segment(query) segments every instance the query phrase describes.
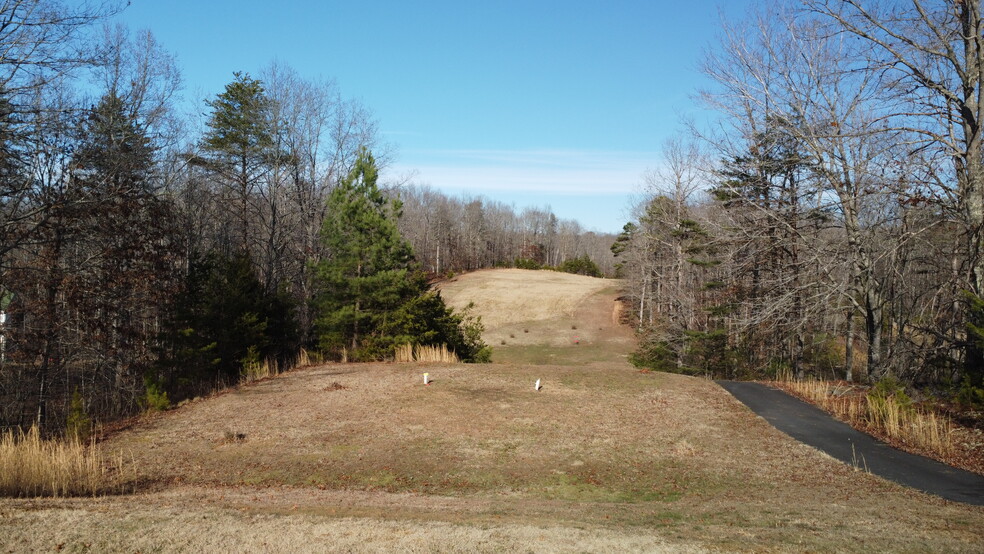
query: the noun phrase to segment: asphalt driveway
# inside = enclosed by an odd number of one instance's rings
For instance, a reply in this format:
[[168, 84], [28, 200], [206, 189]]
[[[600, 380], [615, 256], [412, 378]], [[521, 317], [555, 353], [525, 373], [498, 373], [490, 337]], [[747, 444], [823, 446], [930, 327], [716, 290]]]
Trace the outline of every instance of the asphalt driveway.
[[900, 484], [951, 500], [976, 505], [984, 505], [984, 477], [970, 472], [954, 468], [931, 459], [898, 450], [833, 418], [820, 409], [772, 387], [752, 382], [718, 381], [716, 382], [756, 413], [782, 432], [843, 462]]

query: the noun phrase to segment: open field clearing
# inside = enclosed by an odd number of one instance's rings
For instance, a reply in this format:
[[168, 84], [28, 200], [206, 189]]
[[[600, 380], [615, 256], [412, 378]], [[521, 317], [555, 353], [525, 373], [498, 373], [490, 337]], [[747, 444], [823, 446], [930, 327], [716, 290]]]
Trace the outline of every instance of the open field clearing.
[[479, 271], [461, 275], [448, 282], [441, 283], [439, 287], [448, 304], [460, 310], [473, 302], [476, 315], [481, 315], [487, 331], [495, 332], [501, 329], [565, 317], [571, 321], [582, 302], [597, 292], [618, 286], [618, 280], [601, 279], [552, 271], [539, 271], [519, 269], [496, 269]]
[[[564, 312], [525, 322], [501, 317], [498, 325], [529, 325], [529, 336], [594, 329], [594, 337], [580, 343], [507, 345], [512, 362], [487, 365], [335, 364], [304, 369], [256, 383], [137, 422], [100, 444], [108, 457], [121, 452], [131, 461], [133, 494], [97, 498], [0, 500], [0, 545], [4, 550], [247, 551], [627, 551], [930, 551], [979, 552], [984, 550], [984, 509], [945, 501], [903, 488], [840, 463], [781, 434], [711, 381], [670, 374], [640, 373], [623, 360], [631, 334], [610, 325], [614, 296], [607, 281]], [[422, 373], [429, 372], [433, 384], [424, 387]], [[547, 328], [565, 318], [567, 329]], [[464, 292], [444, 292], [458, 301]]]
[[635, 347], [632, 330], [618, 324], [622, 306], [614, 301], [618, 285], [617, 281], [550, 271], [536, 271], [517, 269], [479, 271], [459, 276], [455, 280], [439, 285], [448, 304], [460, 309], [474, 303], [473, 314], [481, 316], [485, 328], [484, 339], [494, 348], [493, 361], [541, 364], [569, 363], [576, 364], [624, 358]]

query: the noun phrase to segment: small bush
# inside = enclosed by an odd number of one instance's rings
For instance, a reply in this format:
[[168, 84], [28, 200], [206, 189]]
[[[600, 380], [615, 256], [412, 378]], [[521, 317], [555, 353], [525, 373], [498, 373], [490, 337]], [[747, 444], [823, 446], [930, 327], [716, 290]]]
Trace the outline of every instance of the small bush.
[[88, 439], [92, 430], [92, 422], [86, 412], [82, 396], [77, 389], [73, 393], [69, 408], [69, 412], [66, 423], [66, 438], [80, 441], [84, 441]]
[[247, 437], [245, 433], [234, 432], [230, 430], [226, 430], [224, 433], [223, 442], [228, 443], [237, 443], [244, 442]]
[[869, 397], [877, 401], [882, 401], [890, 399], [894, 400], [894, 403], [904, 408], [911, 408], [913, 404], [912, 399], [906, 394], [904, 385], [897, 379], [893, 377], [885, 377], [877, 382], [868, 393]]
[[472, 360], [473, 363], [491, 363], [492, 353], [492, 346], [483, 346], [474, 356]]
[[533, 270], [538, 270], [543, 269], [543, 265], [535, 260], [526, 258], [517, 258], [514, 263], [514, 268]]
[[652, 336], [644, 336], [639, 345], [638, 349], [629, 355], [629, 361], [638, 368], [667, 372], [679, 372], [676, 355], [668, 342]]
[[596, 277], [602, 277], [602, 272], [596, 263], [590, 259], [589, 255], [585, 254], [580, 257], [568, 259], [558, 267], [558, 271], [574, 274]]
[[962, 383], [956, 395], [956, 400], [958, 404], [968, 408], [984, 408], [984, 388], [973, 386], [969, 379], [965, 379]]
[[814, 337], [812, 341], [807, 344], [804, 350], [803, 361], [808, 367], [813, 367], [820, 375], [841, 373], [846, 354], [843, 338], [822, 335]]
[[170, 403], [167, 392], [163, 389], [162, 385], [151, 377], [144, 377], [145, 391], [145, 396], [139, 401], [141, 408], [147, 411], [163, 411], [170, 408]]

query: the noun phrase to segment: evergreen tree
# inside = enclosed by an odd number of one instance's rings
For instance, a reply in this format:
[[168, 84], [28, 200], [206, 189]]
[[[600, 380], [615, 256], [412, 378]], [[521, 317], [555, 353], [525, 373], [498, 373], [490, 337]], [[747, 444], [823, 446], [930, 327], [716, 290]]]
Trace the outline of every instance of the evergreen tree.
[[153, 157], [154, 151], [149, 138], [143, 133], [135, 120], [127, 114], [125, 102], [113, 92], [104, 96], [96, 107], [92, 109], [82, 131], [82, 142], [74, 158], [77, 174], [82, 182], [92, 185], [92, 192], [105, 196], [121, 193], [140, 193], [146, 188], [154, 161]]
[[558, 267], [559, 271], [575, 274], [602, 278], [602, 272], [596, 263], [586, 254], [580, 257], [576, 257], [568, 259]]
[[235, 77], [215, 99], [207, 102], [212, 111], [207, 130], [199, 145], [204, 156], [192, 158], [193, 163], [203, 167], [224, 184], [231, 196], [227, 207], [238, 221], [238, 229], [233, 230], [232, 246], [243, 249], [252, 247], [255, 220], [261, 218], [254, 207], [256, 192], [262, 180], [282, 157], [277, 154], [275, 144], [272, 104], [264, 89], [262, 82], [237, 71]]
[[347, 350], [354, 359], [367, 360], [388, 357], [397, 345], [408, 343], [433, 345], [446, 344], [464, 359], [474, 359], [484, 346], [480, 338], [480, 326], [447, 308], [438, 294], [430, 292], [426, 280], [414, 263], [412, 249], [400, 234], [396, 224], [402, 207], [398, 201], [387, 199], [377, 186], [378, 171], [371, 153], [363, 147], [352, 170], [331, 193], [328, 200], [328, 212], [321, 235], [329, 254], [317, 267], [322, 289], [318, 302], [320, 315], [317, 321], [321, 350], [338, 355]]
[[319, 265], [319, 277], [324, 288], [320, 301], [320, 346], [327, 351], [337, 351], [345, 347], [357, 354], [361, 346], [369, 358], [380, 355], [377, 345], [371, 344], [377, 339], [383, 319], [415, 293], [408, 277], [412, 262], [411, 248], [398, 231], [395, 221], [401, 211], [399, 202], [386, 199], [377, 186], [378, 172], [372, 155], [363, 148], [350, 174], [332, 191], [327, 201], [328, 211], [322, 230], [322, 237], [330, 256]]
[[237, 71], [234, 80], [213, 100], [207, 101], [208, 106], [213, 110], [206, 133], [202, 140], [202, 146], [210, 155], [213, 166], [228, 173], [241, 183], [247, 183], [263, 172], [262, 166], [269, 160], [269, 153], [274, 144], [271, 117], [271, 101], [266, 95], [262, 82]]
[[156, 327], [167, 300], [177, 289], [179, 281], [176, 259], [179, 250], [172, 206], [154, 193], [154, 147], [122, 98], [110, 92], [90, 112], [82, 126], [79, 146], [73, 158], [73, 183], [87, 201], [70, 212], [66, 224], [76, 246], [64, 252], [74, 277], [62, 292], [69, 308], [79, 316], [78, 327], [90, 336], [81, 342], [92, 350], [85, 357], [93, 362], [92, 369], [121, 398], [113, 407], [123, 413], [128, 407], [128, 394], [140, 386], [142, 373], [149, 369], [155, 354], [150, 347], [157, 333]]
[[174, 314], [165, 337], [167, 351], [163, 355], [162, 375], [155, 379], [165, 381], [167, 388], [181, 396], [192, 394], [198, 386], [237, 380], [245, 365], [267, 359], [281, 359], [294, 351], [296, 338], [290, 304], [284, 295], [271, 295], [266, 293], [256, 275], [248, 255], [241, 253], [227, 258], [212, 254], [192, 260], [183, 293], [174, 307]]

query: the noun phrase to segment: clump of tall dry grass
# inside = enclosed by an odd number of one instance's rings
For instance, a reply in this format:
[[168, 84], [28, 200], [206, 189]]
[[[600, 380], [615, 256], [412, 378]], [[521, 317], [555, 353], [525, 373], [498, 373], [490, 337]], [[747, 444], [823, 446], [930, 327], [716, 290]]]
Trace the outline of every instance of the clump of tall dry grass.
[[310, 366], [315, 361], [313, 356], [305, 349], [301, 348], [295, 356], [282, 365], [273, 359], [267, 359], [263, 361], [249, 361], [244, 363], [241, 372], [241, 384], [247, 384], [267, 378], [278, 376], [282, 373], [295, 369]]
[[407, 343], [396, 348], [395, 355], [395, 361], [399, 363], [441, 363], [456, 364], [461, 362], [456, 354], [448, 349], [446, 345], [433, 346], [423, 345], [414, 345]]
[[64, 440], [43, 440], [37, 428], [33, 427], [26, 433], [19, 431], [8, 431], [0, 435], [0, 496], [26, 497], [43, 496], [76, 496], [95, 495], [118, 490], [123, 481], [120, 472], [123, 466], [121, 458], [112, 469], [93, 444], [87, 445], [76, 439]]
[[873, 391], [860, 395], [853, 387], [814, 380], [797, 381], [788, 380], [782, 382], [782, 386], [797, 395], [817, 405], [841, 419], [857, 427], [868, 428], [886, 436], [921, 449], [948, 455], [954, 451], [954, 427], [949, 419], [930, 410], [919, 408], [893, 394], [883, 394]]

